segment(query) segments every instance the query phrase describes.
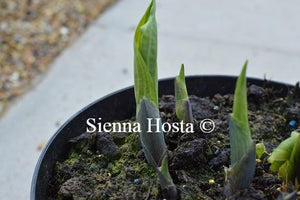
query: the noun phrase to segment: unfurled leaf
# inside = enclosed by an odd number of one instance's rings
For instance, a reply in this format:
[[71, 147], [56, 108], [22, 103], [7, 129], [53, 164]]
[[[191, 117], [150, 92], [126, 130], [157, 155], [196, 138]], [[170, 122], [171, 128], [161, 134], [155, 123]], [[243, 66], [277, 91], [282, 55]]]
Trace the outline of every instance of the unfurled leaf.
[[299, 133], [295, 131], [293, 132], [292, 132], [291, 136], [282, 142], [280, 144], [272, 153], [268, 160], [271, 164], [271, 167], [270, 167], [272, 171], [278, 171], [278, 175], [283, 181], [283, 182], [287, 183], [291, 182], [295, 186], [299, 187], [298, 189], [300, 189], [299, 184], [300, 182], [300, 133]]
[[[155, 1], [152, 1], [146, 11], [139, 23], [136, 29], [134, 41], [134, 78], [135, 82], [134, 86], [136, 101], [136, 112], [137, 120], [141, 126], [140, 140], [141, 140], [146, 158], [149, 164], [155, 167], [160, 166], [162, 158], [166, 151], [166, 147], [163, 134], [160, 130], [157, 134], [154, 129], [152, 132], [148, 132], [148, 118], [153, 120], [153, 123], [157, 123], [156, 119], [160, 119], [158, 108], [158, 93], [157, 86], [158, 82], [157, 77], [157, 66], [156, 62], [157, 52], [157, 31], [155, 15]], [[158, 125], [160, 128], [161, 124]]]
[[156, 5], [155, 0], [153, 0], [147, 9], [144, 15], [140, 21], [136, 29], [134, 40], [134, 75], [135, 95], [137, 106], [139, 105], [142, 98], [146, 98], [151, 102], [158, 108], [158, 93], [157, 70], [157, 27], [155, 15]]
[[256, 151], [255, 144], [252, 140], [249, 126], [248, 121], [247, 94], [246, 70], [247, 66], [247, 62], [246, 62], [239, 77], [238, 78], [235, 91], [234, 98], [233, 112], [230, 116], [229, 127], [230, 141], [231, 157], [231, 168], [229, 169], [230, 173], [224, 191], [225, 196], [229, 196], [238, 190], [247, 188], [250, 184], [253, 178], [255, 170], [256, 158]]
[[193, 121], [192, 111], [190, 102], [189, 100], [187, 91], [186, 87], [184, 71], [184, 65], [182, 65], [181, 68], [179, 75], [176, 77], [174, 83], [175, 87], [175, 91], [176, 109], [176, 115], [178, 119], [185, 122], [186, 123], [192, 123]]

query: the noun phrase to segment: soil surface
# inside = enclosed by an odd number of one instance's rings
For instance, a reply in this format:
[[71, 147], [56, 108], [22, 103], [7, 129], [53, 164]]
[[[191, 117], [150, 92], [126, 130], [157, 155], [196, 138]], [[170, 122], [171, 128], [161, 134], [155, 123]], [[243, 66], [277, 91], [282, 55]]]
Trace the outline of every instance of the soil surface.
[[[156, 173], [152, 168], [147, 166], [143, 152], [136, 133], [100, 133], [85, 133], [71, 140], [72, 146], [68, 159], [62, 162], [57, 162], [50, 190], [49, 199], [58, 199], [63, 200], [76, 199], [163, 199], [164, 192], [160, 190], [159, 184]], [[164, 134], [169, 151], [169, 169], [174, 182], [181, 192], [182, 199], [226, 199], [223, 195], [223, 188], [225, 179], [224, 172], [224, 166], [229, 167], [230, 161], [229, 127], [228, 122], [229, 115], [232, 111], [233, 99], [233, 94], [222, 95], [217, 94], [212, 97], [204, 97], [190, 96], [195, 126], [197, 128], [200, 121], [207, 118], [213, 120], [216, 126], [214, 131], [210, 133], [203, 133], [200, 129], [196, 129], [194, 134], [188, 133], [176, 133], [170, 132]], [[282, 181], [277, 178], [276, 172], [269, 171], [270, 165], [267, 161], [268, 155], [280, 142], [289, 137], [292, 131], [299, 128], [300, 112], [300, 94], [298, 88], [289, 92], [287, 96], [283, 98], [279, 96], [280, 91], [275, 91], [270, 88], [252, 85], [248, 86], [248, 97], [249, 121], [253, 140], [264, 143], [267, 150], [257, 162], [254, 180], [248, 189], [236, 193], [228, 199], [277, 199]], [[160, 98], [159, 109], [163, 122], [176, 122], [174, 95], [165, 95]], [[135, 117], [126, 121], [133, 122]]]

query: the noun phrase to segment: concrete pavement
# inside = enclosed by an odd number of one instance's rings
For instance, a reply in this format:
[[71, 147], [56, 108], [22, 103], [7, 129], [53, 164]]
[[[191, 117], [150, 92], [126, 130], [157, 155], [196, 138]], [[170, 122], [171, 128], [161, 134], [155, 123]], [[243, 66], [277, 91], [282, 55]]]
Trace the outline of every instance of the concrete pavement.
[[[96, 20], [78, 40], [61, 54], [52, 65], [40, 84], [25, 95], [16, 103], [0, 121], [0, 156], [2, 160], [0, 167], [0, 199], [6, 200], [17, 199], [24, 200], [29, 198], [31, 180], [34, 168], [40, 153], [36, 148], [40, 143], [45, 142], [51, 137], [62, 123], [87, 104], [111, 92], [133, 84], [133, 41], [134, 29], [147, 6], [149, 1], [143, 0], [123, 0], [116, 3]], [[157, 14], [159, 43], [158, 62], [160, 78], [174, 76], [178, 73], [181, 62], [185, 64], [186, 74], [224, 74], [237, 75], [240, 71], [244, 60], [249, 59], [248, 75], [261, 78], [266, 74], [267, 78], [292, 83], [299, 81], [300, 67], [300, 28], [299, 24], [300, 14], [298, 10], [300, 2], [296, 0], [292, 0], [288, 2], [279, 0], [225, 1], [218, 0], [214, 1], [195, 0], [185, 1], [157, 0]]]

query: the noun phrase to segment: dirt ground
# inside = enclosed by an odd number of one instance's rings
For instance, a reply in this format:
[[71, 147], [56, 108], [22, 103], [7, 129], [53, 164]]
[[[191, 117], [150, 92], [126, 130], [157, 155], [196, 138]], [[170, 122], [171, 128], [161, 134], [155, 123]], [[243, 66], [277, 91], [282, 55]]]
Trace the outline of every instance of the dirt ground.
[[[75, 199], [79, 198], [86, 199], [164, 199], [164, 191], [160, 190], [155, 171], [147, 166], [144, 154], [136, 133], [125, 132], [119, 133], [109, 133], [100, 132], [91, 134], [85, 133], [69, 141], [72, 145], [68, 159], [62, 162], [57, 162], [54, 172], [54, 177], [50, 185], [49, 199]], [[212, 119], [216, 125], [216, 129], [209, 134], [201, 132], [199, 128], [195, 128], [195, 133], [173, 132], [165, 132], [165, 139], [169, 152], [169, 170], [175, 184], [182, 195], [181, 199], [189, 200], [200, 199], [206, 200], [225, 199], [223, 194], [225, 179], [224, 166], [229, 167], [230, 163], [230, 148], [228, 119], [232, 109], [234, 98], [232, 94], [216, 94], [212, 97], [204, 97], [190, 96], [194, 120], [194, 127], [197, 127], [198, 122], [204, 119]], [[261, 157], [257, 159], [254, 178], [249, 188], [237, 192], [227, 199], [272, 200], [277, 198], [280, 190], [284, 190], [281, 186], [282, 182], [278, 177], [276, 172], [270, 171], [270, 163], [267, 161], [270, 153], [285, 139], [290, 136], [291, 131], [300, 128], [298, 123], [291, 125], [291, 121], [300, 118], [300, 106], [299, 101], [300, 93], [292, 90], [287, 97], [282, 98], [279, 94], [280, 92], [267, 87], [261, 87], [252, 84], [248, 89], [248, 105], [249, 123], [253, 140], [264, 143], [266, 150]], [[166, 95], [161, 98], [159, 103], [160, 115], [163, 122], [174, 122], [178, 121], [175, 114], [175, 103], [173, 95]]]
[[4, 114], [10, 104], [18, 97], [28, 90], [35, 82], [36, 78], [47, 70], [50, 64], [62, 50], [72, 43], [101, 12], [116, 0], [76, 0], [71, 2], [66, 0], [53, 0], [49, 1], [43, 0], [0, 0], [0, 117]]

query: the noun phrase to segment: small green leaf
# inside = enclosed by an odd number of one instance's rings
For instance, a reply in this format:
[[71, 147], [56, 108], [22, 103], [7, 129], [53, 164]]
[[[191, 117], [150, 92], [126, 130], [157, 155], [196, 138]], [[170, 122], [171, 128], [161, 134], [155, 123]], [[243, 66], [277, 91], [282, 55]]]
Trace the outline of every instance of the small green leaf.
[[135, 96], [138, 109], [139, 105], [142, 98], [146, 98], [150, 101], [158, 108], [158, 93], [157, 70], [157, 26], [155, 16], [156, 5], [155, 0], [152, 0], [144, 15], [140, 21], [136, 29], [134, 40], [134, 74]]
[[272, 163], [275, 161], [283, 161], [283, 162], [289, 159], [291, 154], [293, 150], [293, 148], [297, 138], [297, 132], [292, 132], [291, 137], [288, 138], [282, 142], [280, 144], [272, 153], [268, 160], [271, 164]]
[[256, 146], [256, 158], [259, 159], [260, 159], [262, 155], [266, 152], [266, 148], [263, 142], [261, 143], [257, 143]]
[[294, 181], [294, 185], [297, 186], [298, 186], [298, 190], [300, 190], [300, 133], [298, 132], [293, 133], [298, 136], [297, 137], [290, 159], [292, 164], [291, 172], [292, 171], [293, 171], [292, 176], [291, 174], [290, 180]]
[[300, 183], [300, 133], [296, 131], [292, 132], [291, 136], [282, 142], [280, 144], [272, 153], [268, 160], [271, 164], [270, 170], [274, 171], [278, 171], [278, 176], [286, 183], [290, 182], [294, 184], [296, 187], [297, 183]]
[[175, 79], [174, 83], [175, 87], [175, 91], [176, 109], [176, 115], [178, 119], [185, 122], [186, 123], [192, 123], [193, 121], [192, 110], [191, 105], [189, 100], [187, 91], [186, 87], [184, 71], [184, 66], [182, 63], [181, 69], [179, 74]]

